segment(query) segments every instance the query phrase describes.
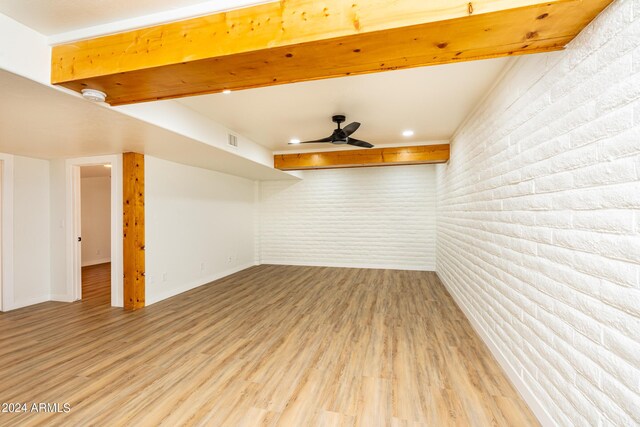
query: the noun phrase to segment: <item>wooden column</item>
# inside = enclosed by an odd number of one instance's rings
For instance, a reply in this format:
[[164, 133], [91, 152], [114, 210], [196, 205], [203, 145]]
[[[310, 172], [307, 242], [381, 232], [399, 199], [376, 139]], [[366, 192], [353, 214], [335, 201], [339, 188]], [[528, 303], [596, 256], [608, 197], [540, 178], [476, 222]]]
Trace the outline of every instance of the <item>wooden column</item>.
[[145, 225], [144, 186], [144, 155], [137, 153], [123, 153], [123, 231], [124, 307], [128, 310], [135, 310], [145, 306]]

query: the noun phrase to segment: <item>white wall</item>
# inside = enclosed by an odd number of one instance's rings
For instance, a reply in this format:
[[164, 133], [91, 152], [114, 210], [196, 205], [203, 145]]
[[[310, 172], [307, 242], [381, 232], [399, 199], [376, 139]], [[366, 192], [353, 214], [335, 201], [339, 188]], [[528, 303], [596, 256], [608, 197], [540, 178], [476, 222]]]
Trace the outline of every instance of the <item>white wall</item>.
[[254, 249], [254, 182], [249, 180], [211, 171], [178, 164], [145, 155], [145, 200], [146, 300], [148, 305], [253, 265], [255, 260]]
[[110, 262], [111, 248], [111, 208], [110, 204], [111, 200], [111, 177], [83, 177], [81, 180], [81, 206], [82, 266], [86, 266]]
[[49, 161], [13, 156], [13, 167], [14, 171], [13, 182], [14, 189], [13, 200], [13, 264], [13, 301], [3, 301], [11, 309], [50, 300], [50, 274], [49, 181]]
[[435, 166], [431, 165], [305, 171], [301, 182], [265, 181], [260, 183], [260, 262], [268, 264], [293, 264], [431, 270], [435, 268]]
[[453, 138], [450, 164], [438, 167], [437, 272], [543, 422], [564, 425], [640, 425], [640, 26], [638, 1], [618, 0], [598, 18], [565, 51], [549, 55], [521, 57], [481, 107]]

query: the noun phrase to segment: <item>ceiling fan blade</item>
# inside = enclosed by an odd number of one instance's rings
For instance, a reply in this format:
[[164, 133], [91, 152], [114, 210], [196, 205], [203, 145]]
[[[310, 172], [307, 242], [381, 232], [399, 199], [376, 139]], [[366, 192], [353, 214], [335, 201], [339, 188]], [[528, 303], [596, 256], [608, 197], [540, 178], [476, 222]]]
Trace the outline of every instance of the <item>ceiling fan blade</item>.
[[347, 140], [347, 144], [361, 147], [368, 148], [372, 148], [375, 146], [365, 141], [363, 141], [353, 138], [348, 138]]
[[330, 137], [326, 137], [328, 138], [318, 139], [320, 140], [303, 141], [295, 144], [289, 143], [289, 145], [293, 145], [309, 143], [317, 143], [332, 142], [332, 138]]
[[348, 136], [355, 132], [360, 126], [361, 124], [358, 122], [352, 122], [352, 123], [344, 127], [342, 130], [345, 136]]

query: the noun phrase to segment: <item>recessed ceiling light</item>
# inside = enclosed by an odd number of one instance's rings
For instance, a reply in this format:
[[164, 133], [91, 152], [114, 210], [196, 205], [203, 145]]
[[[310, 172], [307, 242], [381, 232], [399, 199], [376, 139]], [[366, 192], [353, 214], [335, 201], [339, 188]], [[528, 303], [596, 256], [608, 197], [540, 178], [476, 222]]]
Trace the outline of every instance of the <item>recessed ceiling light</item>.
[[98, 90], [92, 89], [82, 89], [81, 93], [84, 98], [90, 101], [95, 102], [105, 102], [106, 98], [106, 94], [105, 93]]
[[290, 140], [290, 144], [299, 144], [301, 141], [298, 139], [295, 138]]
[[410, 137], [414, 135], [414, 131], [412, 130], [406, 130], [402, 132], [402, 135], [405, 137]]
[[226, 89], [221, 92], [224, 94], [230, 94], [231, 92], [231, 90], [227, 89]]
[[104, 164], [103, 166], [106, 168], [110, 168], [113, 166], [110, 164]]

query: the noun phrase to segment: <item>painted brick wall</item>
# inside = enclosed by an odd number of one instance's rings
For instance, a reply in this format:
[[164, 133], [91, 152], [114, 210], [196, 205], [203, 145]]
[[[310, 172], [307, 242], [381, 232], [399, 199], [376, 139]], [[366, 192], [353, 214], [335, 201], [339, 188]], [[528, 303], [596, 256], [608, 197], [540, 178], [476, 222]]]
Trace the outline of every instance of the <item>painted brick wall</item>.
[[452, 142], [452, 161], [438, 169], [437, 272], [544, 424], [632, 426], [640, 424], [640, 23], [640, 1], [617, 0], [563, 52], [519, 58], [473, 116], [459, 129]]
[[262, 263], [367, 267], [434, 270], [435, 265], [435, 166], [431, 165], [304, 171], [304, 180], [297, 182], [269, 181], [260, 183], [259, 246]]

